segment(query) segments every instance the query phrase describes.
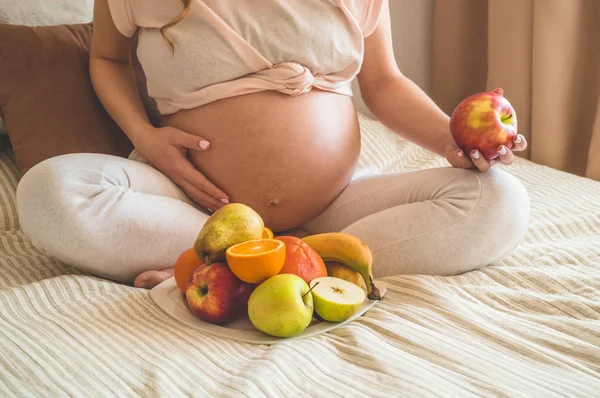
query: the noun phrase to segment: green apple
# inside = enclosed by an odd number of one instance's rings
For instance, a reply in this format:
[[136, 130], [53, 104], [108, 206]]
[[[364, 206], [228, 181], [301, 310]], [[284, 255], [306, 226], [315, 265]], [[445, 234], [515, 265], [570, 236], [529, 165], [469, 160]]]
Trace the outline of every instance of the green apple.
[[330, 322], [341, 322], [347, 319], [355, 313], [362, 305], [366, 297], [363, 289], [352, 283], [342, 279], [334, 277], [322, 277], [313, 279], [310, 283], [316, 313], [323, 319]]
[[248, 302], [248, 311], [249, 319], [256, 328], [267, 334], [278, 337], [291, 337], [303, 331], [311, 323], [313, 311], [313, 301], [308, 284], [301, 277], [291, 274], [279, 274], [264, 281], [253, 291]]

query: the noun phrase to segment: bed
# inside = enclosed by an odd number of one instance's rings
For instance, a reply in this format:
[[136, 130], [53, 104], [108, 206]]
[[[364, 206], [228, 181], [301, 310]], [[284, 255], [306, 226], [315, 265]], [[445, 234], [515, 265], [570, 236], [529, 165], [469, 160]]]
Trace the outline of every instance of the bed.
[[[521, 160], [507, 169], [526, 185], [532, 200], [531, 226], [522, 245], [504, 262], [454, 277], [398, 276], [381, 279], [388, 291], [384, 300], [358, 320], [328, 333], [307, 339], [268, 345], [252, 345], [209, 336], [174, 321], [154, 304], [147, 291], [93, 277], [47, 257], [34, 248], [20, 230], [15, 208], [15, 191], [19, 176], [10, 150], [0, 153], [0, 374], [0, 396], [145, 396], [293, 397], [356, 396], [541, 396], [591, 397], [600, 395], [600, 183]], [[363, 142], [360, 166], [376, 168], [380, 172], [405, 171], [444, 166], [444, 160], [396, 136], [379, 123], [361, 115]]]

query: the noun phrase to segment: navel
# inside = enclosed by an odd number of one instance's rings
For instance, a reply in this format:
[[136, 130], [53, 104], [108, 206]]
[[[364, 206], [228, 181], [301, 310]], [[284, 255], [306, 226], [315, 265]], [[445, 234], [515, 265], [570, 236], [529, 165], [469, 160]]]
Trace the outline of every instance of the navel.
[[267, 206], [270, 207], [275, 207], [279, 205], [280, 201], [280, 199], [278, 198], [272, 198], [267, 201]]

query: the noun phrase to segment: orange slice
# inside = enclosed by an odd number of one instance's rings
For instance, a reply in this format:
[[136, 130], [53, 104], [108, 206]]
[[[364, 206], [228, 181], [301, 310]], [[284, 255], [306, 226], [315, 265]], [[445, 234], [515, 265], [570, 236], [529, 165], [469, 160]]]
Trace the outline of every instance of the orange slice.
[[241, 280], [248, 283], [259, 283], [279, 273], [285, 261], [286, 253], [286, 247], [283, 241], [275, 239], [260, 239], [245, 242], [229, 247], [226, 252], [226, 256], [227, 262], [232, 272]]
[[264, 228], [262, 236], [262, 239], [273, 239], [274, 237], [274, 233], [269, 228], [265, 227]]

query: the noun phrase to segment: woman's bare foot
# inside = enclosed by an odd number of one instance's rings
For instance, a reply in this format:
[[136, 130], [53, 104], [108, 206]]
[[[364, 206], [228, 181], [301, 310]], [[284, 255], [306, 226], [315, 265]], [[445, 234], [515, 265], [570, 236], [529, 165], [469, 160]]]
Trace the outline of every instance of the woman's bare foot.
[[140, 288], [151, 289], [170, 277], [174, 275], [174, 268], [166, 268], [168, 269], [156, 270], [151, 270], [143, 272], [136, 277], [134, 281], [134, 287]]

